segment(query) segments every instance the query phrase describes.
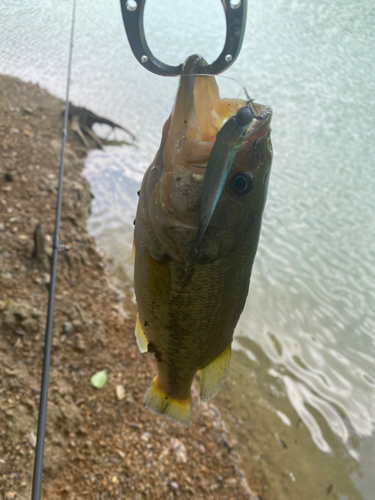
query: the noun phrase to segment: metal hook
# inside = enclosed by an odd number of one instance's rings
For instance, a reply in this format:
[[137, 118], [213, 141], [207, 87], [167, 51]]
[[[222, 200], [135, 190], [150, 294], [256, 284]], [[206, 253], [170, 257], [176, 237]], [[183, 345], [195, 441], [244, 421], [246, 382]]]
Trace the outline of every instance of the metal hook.
[[[183, 64], [176, 66], [172, 66], [159, 61], [152, 53], [147, 43], [144, 31], [144, 26], [143, 17], [146, 0], [120, 0], [124, 25], [131, 48], [137, 60], [148, 70], [156, 74], [163, 76], [177, 76], [181, 74]], [[216, 75], [224, 71], [233, 64], [240, 52], [245, 30], [247, 6], [247, 0], [221, 0], [225, 13], [227, 31], [224, 47], [220, 55], [212, 64], [208, 64], [203, 70], [205, 74], [209, 74]]]

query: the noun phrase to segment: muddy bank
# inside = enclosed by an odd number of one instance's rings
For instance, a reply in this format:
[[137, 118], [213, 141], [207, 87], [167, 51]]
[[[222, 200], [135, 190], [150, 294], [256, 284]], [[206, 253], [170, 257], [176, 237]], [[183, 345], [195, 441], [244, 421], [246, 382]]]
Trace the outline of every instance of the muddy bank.
[[[60, 242], [71, 249], [59, 256], [54, 320], [43, 491], [43, 497], [50, 499], [80, 499], [141, 498], [247, 499], [254, 498], [239, 467], [234, 441], [229, 435], [217, 409], [211, 404], [199, 403], [195, 394], [192, 427], [186, 429], [152, 413], [143, 407], [143, 395], [155, 373], [152, 357], [138, 354], [134, 337], [134, 324], [123, 309], [121, 295], [111, 282], [105, 261], [86, 229], [86, 219], [89, 213], [91, 197], [88, 183], [81, 175], [86, 151], [77, 136], [69, 128], [67, 146]], [[30, 494], [38, 408], [48, 290], [48, 259], [54, 222], [62, 122], [62, 102], [39, 87], [7, 76], [0, 77], [0, 500], [29, 499]], [[47, 258], [35, 259], [33, 233], [39, 221], [47, 237]], [[108, 382], [101, 391], [90, 386], [90, 378], [96, 371], [107, 369]]]

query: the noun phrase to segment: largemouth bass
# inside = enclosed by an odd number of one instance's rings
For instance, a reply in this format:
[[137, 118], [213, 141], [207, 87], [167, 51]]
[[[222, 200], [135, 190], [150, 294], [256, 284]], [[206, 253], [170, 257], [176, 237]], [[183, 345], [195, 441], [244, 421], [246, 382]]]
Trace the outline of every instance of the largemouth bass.
[[[200, 371], [200, 400], [212, 398], [219, 390], [227, 376], [234, 330], [244, 306], [248, 292], [252, 267], [258, 244], [272, 158], [270, 127], [272, 112], [269, 107], [252, 103], [258, 117], [245, 112], [246, 120], [240, 117], [246, 101], [239, 99], [221, 99], [214, 76], [196, 76], [207, 63], [199, 55], [188, 57], [183, 67], [176, 99], [172, 112], [164, 126], [160, 147], [142, 182], [136, 218], [134, 238], [134, 253], [135, 263], [134, 280], [138, 311], [136, 326], [136, 340], [141, 351], [154, 353], [158, 372], [145, 395], [145, 406], [188, 427], [191, 413], [191, 387], [195, 374]], [[204, 237], [199, 239], [199, 251], [195, 259], [191, 261], [191, 250], [197, 247], [198, 229], [202, 224], [205, 205], [210, 214], [210, 220], [204, 224]], [[230, 119], [245, 128], [233, 131]], [[213, 181], [204, 183], [206, 170]], [[236, 154], [231, 163], [230, 153], [236, 149]], [[227, 141], [234, 137], [232, 147]]]

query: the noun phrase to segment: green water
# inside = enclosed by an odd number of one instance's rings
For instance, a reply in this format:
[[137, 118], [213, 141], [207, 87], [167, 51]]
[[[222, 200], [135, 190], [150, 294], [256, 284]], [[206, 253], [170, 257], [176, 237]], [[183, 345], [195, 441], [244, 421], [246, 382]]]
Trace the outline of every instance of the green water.
[[[325, 498], [331, 485], [330, 499], [374, 499], [375, 437], [375, 193], [375, 58], [375, 2], [269, 0], [249, 3], [247, 30], [241, 56], [225, 75], [238, 80], [219, 79], [222, 95], [237, 96], [243, 84], [257, 101], [274, 107], [273, 130], [274, 161], [261, 239], [253, 273], [249, 299], [237, 328], [230, 377], [216, 400], [238, 438], [244, 468], [264, 485], [267, 499]], [[98, 242], [122, 269], [118, 277], [132, 299], [132, 226], [141, 178], [159, 146], [162, 125], [170, 112], [178, 81], [149, 74], [135, 61], [129, 49], [96, 26], [93, 21], [127, 45], [117, 0], [105, 4], [78, 2], [71, 94], [71, 100], [123, 124], [137, 134], [137, 147], [93, 151], [89, 155], [85, 172], [91, 183], [95, 198], [89, 225]], [[69, 37], [71, 2], [12, 0], [0, 4], [0, 71], [38, 82], [57, 96], [64, 96]], [[175, 65], [196, 51], [210, 61], [217, 57], [224, 42], [225, 24], [220, 1], [147, 0], [146, 23], [150, 46], [162, 60]]]

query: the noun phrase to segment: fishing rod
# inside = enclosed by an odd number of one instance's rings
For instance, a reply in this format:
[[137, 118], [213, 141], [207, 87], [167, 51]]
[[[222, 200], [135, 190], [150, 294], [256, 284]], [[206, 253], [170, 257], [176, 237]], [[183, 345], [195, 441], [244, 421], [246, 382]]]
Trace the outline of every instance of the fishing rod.
[[52, 338], [53, 312], [54, 304], [58, 253], [68, 248], [59, 246], [59, 233], [61, 213], [65, 149], [67, 137], [67, 127], [69, 107], [69, 96], [71, 76], [74, 32], [76, 5], [76, 0], [73, 0], [69, 56], [65, 106], [62, 136], [57, 199], [55, 222], [52, 259], [51, 264], [49, 292], [46, 327], [41, 389], [38, 422], [33, 477], [32, 496], [32, 500], [40, 500], [43, 468], [43, 460], [47, 407], [50, 363]]

